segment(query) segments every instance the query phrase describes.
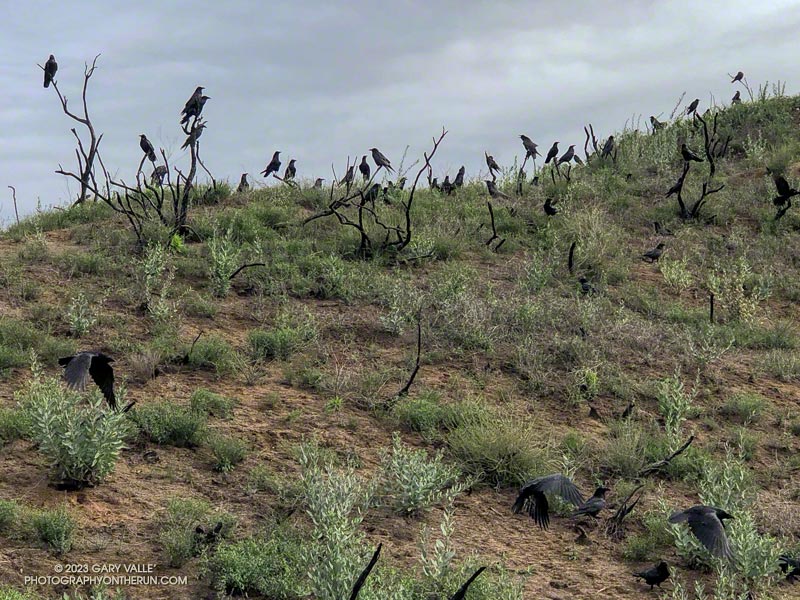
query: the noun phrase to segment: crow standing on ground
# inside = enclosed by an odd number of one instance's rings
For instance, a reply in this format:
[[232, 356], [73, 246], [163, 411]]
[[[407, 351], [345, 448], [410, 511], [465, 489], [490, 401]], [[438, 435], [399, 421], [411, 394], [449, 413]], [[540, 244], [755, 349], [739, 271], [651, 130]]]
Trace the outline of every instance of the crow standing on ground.
[[561, 474], [552, 474], [534, 479], [523, 486], [512, 508], [513, 513], [517, 514], [525, 510], [535, 520], [539, 527], [545, 530], [549, 527], [549, 505], [546, 495], [549, 494], [558, 496], [567, 502], [577, 507], [584, 505], [583, 497], [573, 482], [567, 477]]
[[561, 164], [570, 162], [575, 156], [575, 145], [570, 145], [568, 149], [559, 159], [557, 164]]
[[145, 134], [140, 134], [140, 147], [147, 157], [151, 162], [155, 163], [157, 158], [153, 146], [146, 136]]
[[100, 352], [83, 351], [74, 355], [58, 359], [58, 364], [64, 368], [64, 378], [70, 389], [85, 391], [89, 376], [97, 384], [110, 407], [116, 411], [117, 407], [114, 391], [114, 377], [112, 365], [114, 359]]
[[670, 576], [669, 567], [665, 561], [661, 561], [656, 566], [641, 572], [634, 573], [633, 576], [644, 580], [650, 587], [650, 591], [655, 586], [661, 587], [661, 583], [667, 580]]
[[702, 162], [705, 160], [698, 156], [689, 149], [684, 142], [681, 147], [681, 153], [684, 160], [686, 162], [694, 161], [698, 162]]
[[660, 243], [654, 248], [648, 251], [641, 255], [642, 259], [651, 263], [658, 262], [664, 251], [665, 246], [664, 242]]
[[368, 181], [370, 177], [371, 169], [369, 164], [368, 164], [366, 155], [362, 155], [362, 160], [359, 166], [359, 170], [362, 176], [364, 181]]
[[740, 90], [737, 90], [731, 100], [732, 105], [741, 103], [741, 97]]
[[687, 116], [689, 114], [695, 113], [698, 107], [700, 99], [694, 99], [688, 106], [686, 112]]
[[650, 116], [650, 122], [654, 133], [664, 128], [665, 124], [661, 122], [654, 116]]
[[526, 158], [531, 158], [535, 160], [536, 156], [541, 156], [537, 149], [538, 145], [532, 141], [529, 137], [523, 134], [520, 138], [526, 151]]
[[614, 137], [612, 134], [607, 140], [604, 145], [601, 155], [604, 158], [610, 156], [614, 149]]
[[242, 193], [248, 191], [250, 187], [247, 177], [248, 173], [243, 173], [241, 176], [240, 182], [237, 188], [237, 193]]
[[203, 131], [206, 127], [206, 123], [200, 123], [197, 127], [193, 128], [184, 143], [181, 147], [181, 149], [185, 149], [189, 147], [194, 145], [197, 140], [201, 137]]
[[465, 167], [462, 165], [458, 171], [456, 176], [453, 182], [453, 186], [456, 188], [460, 188], [463, 186], [464, 182], [465, 171]]
[[586, 515], [597, 518], [599, 512], [606, 507], [605, 494], [611, 489], [600, 485], [595, 491], [593, 495], [585, 502], [580, 505], [570, 516], [574, 517]]
[[492, 155], [488, 155], [485, 151], [485, 158], [487, 166], [488, 166], [490, 175], [494, 178], [496, 177], [495, 171], [498, 172], [500, 171], [500, 167], [495, 160]]
[[558, 209], [552, 204], [552, 198], [546, 198], [543, 208], [544, 212], [549, 216], [554, 216], [558, 213]]
[[485, 180], [490, 197], [503, 199], [510, 200], [511, 198], [506, 194], [497, 189], [494, 181], [490, 180]]
[[731, 83], [742, 81], [744, 74], [741, 70], [732, 78]]
[[718, 508], [701, 505], [697, 505], [685, 510], [674, 513], [667, 519], [672, 524], [684, 522], [688, 523], [690, 529], [695, 536], [712, 555], [729, 560], [734, 560], [734, 556], [728, 540], [723, 523], [724, 519], [733, 519], [732, 515]]
[[284, 180], [291, 180], [295, 178], [296, 174], [296, 169], [295, 165], [296, 159], [291, 159], [285, 170], [284, 175]]
[[552, 146], [547, 155], [545, 162], [547, 165], [549, 162], [557, 157], [559, 151], [558, 146], [558, 140]]
[[371, 148], [370, 150], [372, 154], [373, 160], [378, 167], [378, 169], [383, 168], [390, 172], [394, 172], [394, 170], [388, 158], [387, 158], [376, 148]]
[[777, 206], [781, 206], [787, 202], [793, 197], [800, 194], [800, 190], [793, 189], [789, 184], [785, 178], [779, 175], [774, 175], [774, 182], [778, 193], [777, 197], [773, 199], [773, 203]]
[[281, 151], [275, 151], [271, 160], [267, 165], [264, 171], [260, 173], [265, 177], [269, 177], [270, 174], [278, 172], [281, 166], [281, 162], [279, 156]]
[[56, 60], [52, 54], [49, 57], [49, 58], [45, 64], [44, 71], [44, 87], [48, 88], [50, 84], [53, 80], [56, 74], [58, 67]]

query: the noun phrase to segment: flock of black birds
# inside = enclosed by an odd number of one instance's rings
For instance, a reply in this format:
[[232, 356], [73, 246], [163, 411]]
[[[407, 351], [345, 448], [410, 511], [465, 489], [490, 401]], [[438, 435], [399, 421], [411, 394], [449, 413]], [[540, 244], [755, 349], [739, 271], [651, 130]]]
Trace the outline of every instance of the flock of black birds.
[[[575, 484], [566, 475], [556, 473], [533, 479], [522, 487], [512, 507], [513, 513], [527, 512], [541, 529], [547, 530], [550, 523], [549, 495], [576, 507], [569, 517], [574, 518], [586, 516], [596, 518], [607, 506], [605, 496], [611, 489], [604, 486], [597, 487], [591, 497], [585, 499]], [[711, 555], [735, 564], [736, 560], [726, 533], [725, 521], [735, 517], [722, 509], [710, 506], [697, 505], [672, 514], [668, 520], [671, 524], [686, 523], [693, 534]], [[114, 390], [113, 359], [101, 352], [84, 351], [57, 361], [64, 369], [63, 376], [69, 388], [84, 392], [90, 378], [95, 382], [112, 410], [119, 411]], [[198, 86], [181, 111], [181, 124], [200, 117], [204, 106], [209, 97], [203, 94], [204, 87]], [[671, 576], [667, 562], [661, 561], [652, 568], [632, 574], [654, 589]], [[777, 207], [791, 206], [791, 198], [800, 195], [800, 190], [792, 188], [783, 176], [772, 174], [778, 195], [772, 201]], [[557, 166], [570, 163], [583, 164], [573, 144], [559, 157], [558, 140], [547, 153], [544, 163]], [[493, 156], [485, 151], [485, 159], [491, 179], [485, 180], [489, 197], [497, 199], [512, 199], [500, 190], [496, 184], [497, 174], [502, 171]], [[450, 195], [464, 185], [465, 167], [461, 166], [452, 183], [448, 174], [441, 185], [436, 178], [429, 179], [430, 188]], [[800, 560], [782, 554], [778, 565], [791, 582], [800, 576]], [[375, 147], [369, 149], [377, 171], [395, 172], [390, 160]], [[367, 576], [377, 561], [381, 548], [380, 544], [370, 563], [357, 580], [350, 599], [356, 599]], [[537, 144], [525, 134], [519, 136], [525, 151], [525, 160], [540, 157]], [[280, 151], [275, 151], [270, 161], [261, 173], [264, 177], [277, 176], [281, 166]], [[58, 69], [55, 57], [51, 54], [44, 67], [44, 87], [49, 87]], [[651, 263], [658, 262], [667, 246], [660, 241], [655, 247], [641, 255], [641, 259]], [[144, 133], [140, 135], [140, 146], [146, 158], [155, 163], [157, 159], [154, 147]], [[357, 167], [364, 182], [369, 181], [373, 173], [365, 153]], [[482, 566], [449, 600], [462, 600], [471, 584], [483, 571]], [[683, 143], [679, 151], [685, 163], [705, 161]], [[289, 182], [297, 178], [296, 159], [290, 159], [281, 180]], [[387, 189], [375, 182], [365, 193], [366, 200], [374, 202], [381, 190], [386, 198]], [[602, 158], [610, 157], [615, 149], [614, 135], [607, 137], [600, 152]], [[355, 179], [355, 164], [349, 166], [338, 184], [350, 187]], [[598, 290], [583, 276], [578, 279], [582, 294], [595, 294]], [[556, 216], [559, 212], [551, 198], [546, 198], [543, 209], [548, 218]], [[201, 122], [181, 148], [194, 144], [205, 126]], [[152, 178], [160, 184], [166, 174], [166, 166], [155, 166]], [[241, 193], [250, 189], [247, 173], [243, 173], [236, 191]], [[673, 236], [672, 232], [655, 221], [654, 230], [658, 236]], [[666, 198], [679, 192], [683, 182], [684, 175], [666, 192]], [[686, 107], [686, 114], [696, 114], [700, 101], [696, 98]], [[652, 115], [649, 120], [654, 133], [666, 126]], [[219, 526], [213, 532], [206, 532], [198, 529], [198, 533], [215, 538], [219, 533]], [[740, 71], [732, 78], [732, 83], [741, 82], [745, 75]], [[325, 178], [316, 178], [313, 188], [321, 188]], [[736, 91], [731, 104], [741, 103], [740, 92]], [[395, 186], [402, 189], [406, 178], [400, 178]], [[120, 411], [127, 412], [136, 402], [131, 402]], [[532, 183], [539, 183], [536, 176]], [[625, 412], [631, 412], [632, 404]]]

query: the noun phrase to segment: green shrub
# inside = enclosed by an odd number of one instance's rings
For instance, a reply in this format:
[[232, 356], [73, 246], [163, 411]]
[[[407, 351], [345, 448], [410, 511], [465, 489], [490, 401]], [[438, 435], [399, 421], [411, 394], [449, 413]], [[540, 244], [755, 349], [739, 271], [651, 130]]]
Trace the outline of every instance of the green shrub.
[[247, 444], [241, 440], [234, 438], [217, 434], [209, 437], [208, 444], [211, 449], [215, 459], [214, 469], [223, 472], [230, 472], [238, 464], [243, 461], [247, 451]]
[[173, 567], [180, 567], [193, 557], [203, 553], [208, 539], [203, 535], [198, 535], [198, 526], [205, 532], [212, 531], [221, 523], [221, 528], [218, 536], [220, 540], [229, 537], [237, 521], [233, 516], [220, 510], [214, 511], [209, 503], [205, 500], [189, 498], [174, 498], [169, 501], [165, 512], [159, 520], [159, 539], [161, 543], [169, 565]]
[[206, 415], [189, 409], [170, 402], [161, 402], [148, 404], [139, 407], [134, 414], [134, 419], [149, 440], [155, 443], [180, 447], [194, 447], [201, 443], [205, 434]]
[[0, 449], [5, 444], [25, 437], [29, 435], [30, 427], [29, 415], [24, 411], [20, 409], [4, 408], [0, 408]]
[[209, 276], [212, 288], [212, 292], [216, 297], [225, 298], [231, 286], [230, 278], [239, 266], [240, 246], [233, 238], [229, 228], [224, 236], [215, 233], [213, 237], [207, 242], [210, 256]]
[[285, 314], [278, 318], [278, 326], [270, 330], [255, 330], [250, 332], [248, 339], [253, 359], [257, 360], [277, 358], [283, 360], [287, 360], [305, 344], [315, 338], [317, 334], [316, 323], [310, 314], [306, 313], [305, 317], [299, 318]]
[[66, 311], [66, 319], [72, 334], [76, 336], [81, 337], [90, 331], [97, 324], [97, 314], [95, 308], [90, 305], [86, 297], [83, 293], [79, 293], [72, 298], [69, 306]]
[[656, 560], [666, 548], [672, 544], [672, 537], [668, 526], [667, 515], [661, 511], [651, 510], [642, 515], [642, 522], [646, 531], [642, 533], [636, 533], [626, 538], [622, 556], [627, 560], [640, 562]]
[[235, 366], [236, 355], [235, 351], [226, 340], [216, 335], [199, 338], [189, 353], [188, 362], [192, 367], [200, 369], [210, 369], [220, 374], [224, 374], [232, 372]]
[[0, 600], [40, 600], [42, 597], [30, 592], [22, 592], [6, 586], [0, 586]]
[[38, 448], [49, 460], [57, 481], [69, 487], [80, 487], [99, 483], [112, 472], [126, 438], [131, 432], [126, 414], [110, 410], [98, 391], [93, 391], [87, 403], [77, 394], [66, 389], [56, 378], [43, 377], [34, 363], [32, 378], [18, 396], [30, 420], [31, 437], [38, 444]]
[[16, 501], [12, 500], [4, 500], [0, 499], [0, 536], [6, 533], [11, 525], [15, 522], [20, 512], [20, 507]]
[[382, 475], [382, 502], [392, 507], [394, 511], [400, 514], [413, 514], [418, 513], [432, 506], [441, 500], [446, 493], [455, 494], [464, 487], [457, 482], [461, 472], [453, 466], [444, 463], [441, 451], [430, 459], [424, 450], [414, 450], [404, 445], [396, 432], [393, 437], [391, 450], [380, 451]]
[[54, 510], [43, 510], [34, 512], [30, 517], [30, 524], [39, 540], [45, 543], [56, 554], [64, 554], [72, 548], [73, 536], [76, 524], [64, 506]]
[[203, 413], [208, 415], [225, 419], [231, 418], [233, 409], [238, 402], [236, 399], [226, 397], [203, 388], [199, 388], [190, 396], [190, 406], [192, 411]]
[[306, 597], [307, 593], [305, 582], [307, 569], [306, 560], [307, 549], [297, 533], [286, 527], [275, 527], [263, 536], [232, 542], [222, 542], [204, 566], [211, 579], [212, 587], [234, 595], [250, 595], [257, 594], [278, 600], [289, 600]]
[[725, 403], [719, 410], [720, 414], [730, 418], [736, 418], [740, 420], [745, 424], [757, 422], [760, 418], [764, 409], [765, 399], [761, 396], [757, 394], [745, 393], [737, 393], [727, 399]]

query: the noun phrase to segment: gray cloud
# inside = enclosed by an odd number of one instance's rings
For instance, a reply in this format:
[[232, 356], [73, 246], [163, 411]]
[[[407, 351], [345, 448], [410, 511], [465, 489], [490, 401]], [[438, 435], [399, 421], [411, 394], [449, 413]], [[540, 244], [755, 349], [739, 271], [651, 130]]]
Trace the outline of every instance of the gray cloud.
[[[668, 114], [680, 94], [726, 102], [734, 92], [724, 74], [743, 69], [752, 83], [788, 79], [790, 93], [797, 89], [795, 32], [800, 28], [800, 5], [791, 1], [753, 2], [528, 2], [400, 1], [392, 4], [358, 1], [340, 5], [328, 2], [164, 2], [113, 3], [90, 0], [79, 3], [24, 2], [5, 20], [6, 30], [0, 41], [2, 103], [0, 107], [0, 185], [15, 185], [23, 213], [32, 211], [39, 198], [44, 205], [68, 203], [76, 187], [53, 173], [59, 162], [67, 166], [75, 159], [69, 120], [61, 113], [53, 90], [42, 89], [39, 64], [52, 52], [59, 61], [58, 83], [74, 104], [79, 100], [83, 63], [101, 51], [100, 66], [90, 86], [90, 108], [98, 129], [104, 133], [104, 162], [129, 178], [139, 159], [138, 136], [142, 132], [178, 160], [183, 155], [177, 114], [196, 85], [203, 84], [211, 98], [204, 112], [209, 124], [201, 142], [206, 163], [217, 176], [236, 180], [242, 171], [258, 173], [276, 148], [297, 159], [299, 176], [329, 178], [332, 161], [340, 172], [345, 159], [376, 145], [396, 163], [408, 144], [410, 161], [419, 156], [443, 125], [451, 131], [435, 165], [441, 172], [465, 164], [469, 175], [478, 176], [486, 148], [503, 164], [510, 164], [521, 149], [517, 136], [524, 132], [545, 147], [554, 141], [583, 144], [582, 125], [591, 121], [603, 136], [637, 115]], [[0, 221], [10, 218], [10, 202], [0, 195]]]

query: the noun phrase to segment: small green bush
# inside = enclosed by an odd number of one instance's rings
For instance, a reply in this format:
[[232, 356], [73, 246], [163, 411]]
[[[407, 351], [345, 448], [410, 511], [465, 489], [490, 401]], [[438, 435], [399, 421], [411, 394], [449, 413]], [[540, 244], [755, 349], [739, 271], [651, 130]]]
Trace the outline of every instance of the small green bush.
[[236, 523], [235, 517], [220, 510], [214, 511], [209, 503], [203, 499], [183, 498], [174, 498], [169, 501], [165, 512], [159, 520], [159, 538], [170, 567], [180, 567], [193, 557], [199, 555], [205, 550], [206, 537], [198, 534], [196, 528], [200, 527], [205, 531], [213, 531], [218, 523], [222, 524], [218, 539], [225, 539], [230, 535]]
[[190, 406], [192, 411], [206, 414], [207, 415], [227, 419], [231, 418], [233, 409], [238, 402], [236, 399], [226, 397], [203, 388], [199, 388], [190, 396]]
[[0, 449], [5, 444], [25, 437], [29, 434], [30, 428], [30, 424], [29, 415], [24, 411], [19, 409], [5, 408], [0, 408]]
[[30, 592], [22, 592], [6, 586], [0, 586], [0, 600], [40, 600], [41, 597]]
[[215, 459], [214, 469], [223, 472], [230, 472], [238, 464], [244, 460], [247, 452], [247, 444], [241, 440], [234, 438], [217, 434], [211, 436], [208, 440], [208, 444], [211, 449]]
[[229, 343], [221, 337], [215, 335], [211, 335], [206, 337], [204, 336], [199, 339], [189, 353], [188, 362], [192, 367], [200, 369], [210, 369], [220, 374], [224, 374], [232, 372], [235, 365], [236, 353]]
[[34, 512], [30, 518], [30, 524], [39, 540], [45, 543], [55, 554], [64, 554], [71, 550], [76, 523], [63, 506], [53, 510], [43, 510]]
[[719, 410], [720, 414], [730, 418], [735, 418], [746, 424], [757, 422], [760, 418], [764, 410], [765, 400], [762, 396], [756, 394], [746, 393], [737, 393], [727, 399], [725, 403]]
[[205, 435], [206, 415], [170, 402], [162, 402], [143, 405], [137, 409], [134, 415], [134, 419], [148, 439], [154, 443], [182, 447], [194, 447], [201, 443]]
[[310, 315], [306, 314], [304, 318], [297, 318], [286, 315], [281, 316], [276, 327], [269, 330], [255, 330], [250, 332], [248, 339], [253, 359], [259, 360], [276, 358], [282, 360], [287, 360], [305, 344], [315, 338], [317, 334], [316, 323]]
[[0, 535], [5, 534], [10, 526], [15, 522], [20, 512], [20, 506], [15, 500], [4, 500], [0, 499]]

